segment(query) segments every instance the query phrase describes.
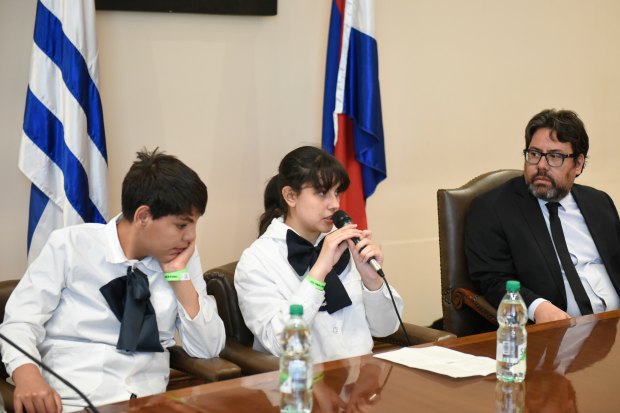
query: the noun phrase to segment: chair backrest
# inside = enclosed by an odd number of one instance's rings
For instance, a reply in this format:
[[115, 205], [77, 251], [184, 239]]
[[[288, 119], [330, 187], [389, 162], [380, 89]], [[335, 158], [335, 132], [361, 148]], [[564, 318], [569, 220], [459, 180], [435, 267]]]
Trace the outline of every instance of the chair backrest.
[[456, 288], [464, 287], [476, 290], [475, 285], [470, 280], [464, 246], [466, 220], [471, 201], [478, 196], [500, 185], [513, 178], [523, 174], [523, 170], [500, 170], [480, 175], [458, 189], [446, 190], [437, 190], [441, 273], [442, 303], [444, 322], [444, 330], [455, 334], [459, 337], [497, 329], [493, 325], [467, 306], [463, 306], [458, 311], [452, 304], [452, 291]]
[[239, 343], [252, 348], [254, 337], [245, 324], [239, 305], [238, 298], [234, 285], [234, 277], [237, 261], [209, 270], [203, 274], [207, 287], [207, 293], [214, 296], [218, 307], [218, 313], [224, 324], [227, 337], [234, 337]]

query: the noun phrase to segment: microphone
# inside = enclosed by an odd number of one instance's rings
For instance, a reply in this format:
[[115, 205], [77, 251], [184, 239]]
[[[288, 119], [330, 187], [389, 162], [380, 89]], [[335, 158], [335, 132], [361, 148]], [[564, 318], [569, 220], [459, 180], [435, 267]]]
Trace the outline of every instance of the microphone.
[[[354, 224], [353, 223], [350, 217], [346, 212], [342, 210], [338, 210], [333, 214], [332, 219], [335, 226], [339, 229], [346, 225]], [[374, 257], [368, 258], [368, 262], [382, 278], [385, 277], [381, 267], [378, 263]], [[355, 237], [351, 239], [356, 245], [360, 242], [360, 238]], [[364, 247], [359, 251], [361, 252], [365, 247]]]
[[[370, 257], [368, 262], [383, 279], [386, 285], [388, 291], [390, 295], [392, 303], [402, 329], [405, 335], [408, 345], [411, 346], [411, 343], [407, 332], [401, 318], [399, 313], [390, 287], [388, 283], [384, 273], [380, 265], [376, 261], [374, 257]], [[346, 212], [342, 210], [338, 210], [332, 215], [332, 220], [335, 226], [339, 229], [346, 225], [353, 224], [353, 223], [350, 217]], [[357, 245], [361, 240], [356, 237], [351, 240]], [[360, 251], [364, 249], [364, 246]]]

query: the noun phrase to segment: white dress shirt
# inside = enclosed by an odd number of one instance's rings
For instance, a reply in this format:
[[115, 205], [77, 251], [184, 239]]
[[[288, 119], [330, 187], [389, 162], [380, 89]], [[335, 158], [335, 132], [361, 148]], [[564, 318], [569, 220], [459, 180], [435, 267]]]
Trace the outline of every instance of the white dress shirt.
[[[122, 219], [120, 215], [106, 224], [86, 224], [63, 228], [52, 233], [38, 258], [31, 264], [8, 301], [0, 331], [86, 394], [95, 406], [129, 399], [132, 394], [143, 396], [165, 392], [169, 375], [169, 352], [129, 352], [116, 349], [121, 324], [111, 310], [99, 289], [114, 279], [126, 275], [127, 268], [133, 264], [148, 276], [151, 295], [150, 300], [155, 311], [161, 346], [165, 348], [175, 345], [175, 329], [178, 329], [183, 348], [193, 357], [210, 358], [218, 355], [225, 343], [225, 332], [223, 323], [217, 314], [215, 303], [207, 295], [197, 250], [186, 265], [199, 296], [200, 311], [194, 319], [190, 319], [165, 278], [158, 262], [151, 255], [140, 261], [127, 259], [120, 244], [116, 224]], [[87, 406], [75, 392], [47, 372], [42, 371], [43, 378], [60, 394], [66, 412]], [[1, 343], [2, 357], [10, 376], [16, 368], [31, 361], [6, 343]]]
[[[577, 272], [592, 305], [593, 313], [598, 313], [620, 309], [620, 299], [611, 281], [581, 212], [570, 191], [567, 196], [558, 202], [562, 205], [558, 209], [558, 213], [570, 255]], [[556, 250], [556, 255], [561, 268], [567, 297], [567, 314], [572, 317], [582, 316]], [[546, 207], [547, 201], [538, 199], [549, 233], [553, 242], [550, 228], [548, 207]], [[540, 298], [533, 301], [528, 308], [528, 316], [533, 322], [535, 312], [538, 306], [547, 299]]]
[[[378, 291], [370, 291], [365, 287], [351, 257], [349, 264], [339, 276], [353, 304], [330, 314], [319, 310], [326, 294], [312, 286], [305, 278], [298, 275], [288, 262], [288, 250], [286, 242], [286, 234], [289, 229], [282, 217], [274, 219], [264, 234], [245, 250], [236, 268], [235, 284], [240, 306], [246, 325], [254, 335], [254, 349], [281, 357], [280, 336], [289, 317], [291, 304], [301, 304], [304, 308], [303, 318], [310, 328], [313, 340], [312, 353], [313, 362], [316, 363], [368, 354], [372, 351], [373, 343], [372, 336], [384, 337], [398, 330], [399, 323], [385, 283]], [[392, 290], [400, 314], [402, 314], [403, 301], [396, 291]], [[316, 242], [316, 246], [327, 234], [321, 234]]]

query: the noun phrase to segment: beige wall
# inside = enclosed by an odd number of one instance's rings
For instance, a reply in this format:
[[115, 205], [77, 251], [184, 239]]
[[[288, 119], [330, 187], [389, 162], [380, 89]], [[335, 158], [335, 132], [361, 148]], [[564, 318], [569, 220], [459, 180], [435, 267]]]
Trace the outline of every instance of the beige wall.
[[[389, 177], [368, 201], [369, 224], [386, 255], [386, 274], [406, 300], [404, 320], [426, 325], [441, 316], [436, 201], [436, 189], [458, 187], [477, 175], [491, 170], [522, 167], [523, 128], [532, 115], [543, 108], [569, 108], [577, 111], [585, 122], [592, 141], [589, 164], [579, 181], [607, 191], [616, 200], [620, 199], [620, 186], [616, 168], [620, 142], [615, 135], [620, 125], [620, 57], [620, 5], [617, 1], [535, 0], [512, 2], [490, 0], [376, 0], [376, 20]], [[280, 0], [278, 17], [249, 17], [106, 12], [97, 12], [102, 96], [109, 157], [111, 211], [120, 212], [120, 183], [138, 148], [159, 146], [193, 166], [207, 184], [211, 196], [205, 217], [201, 220], [198, 243], [204, 269], [235, 260], [256, 236], [256, 220], [261, 211], [263, 185], [275, 172], [282, 155], [303, 143], [318, 143], [320, 139], [325, 58], [330, 0]], [[23, 113], [36, 1], [32, 0], [1, 0], [0, 5], [0, 171], [2, 186], [0, 256], [2, 279], [19, 278], [24, 273], [29, 183], [16, 166]]]

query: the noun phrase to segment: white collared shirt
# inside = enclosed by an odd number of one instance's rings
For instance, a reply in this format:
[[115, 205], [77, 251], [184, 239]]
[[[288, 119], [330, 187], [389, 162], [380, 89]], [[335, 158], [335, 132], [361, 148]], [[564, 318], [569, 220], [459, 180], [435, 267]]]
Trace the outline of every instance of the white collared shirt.
[[[128, 400], [132, 393], [140, 397], [165, 391], [169, 375], [169, 352], [128, 352], [116, 349], [121, 324], [111, 310], [99, 289], [114, 279], [126, 275], [128, 267], [134, 264], [147, 275], [151, 294], [150, 300], [155, 311], [161, 346], [165, 348], [175, 345], [174, 335], [177, 328], [184, 348], [193, 357], [210, 358], [218, 355], [225, 343], [225, 332], [223, 323], [217, 314], [215, 303], [207, 295], [199, 257], [196, 250], [186, 265], [199, 296], [200, 311], [194, 319], [190, 319], [165, 278], [157, 260], [150, 256], [140, 261], [127, 259], [120, 244], [116, 224], [122, 219], [120, 215], [106, 224], [86, 224], [63, 228], [52, 233], [38, 258], [31, 264], [7, 303], [4, 322], [0, 327], [1, 332], [77, 387], [96, 405]], [[67, 411], [86, 405], [77, 394], [44, 370], [43, 378], [58, 392]], [[32, 362], [8, 344], [2, 343], [2, 357], [10, 376], [17, 367]]]
[[[559, 203], [558, 213], [570, 255], [577, 272], [592, 305], [593, 313], [598, 313], [620, 309], [620, 299], [611, 281], [581, 212], [570, 191]], [[556, 250], [556, 255], [561, 268], [567, 297], [567, 314], [573, 317], [582, 316]], [[549, 212], [545, 201], [538, 199], [549, 233], [553, 242], [549, 220]], [[528, 308], [528, 316], [533, 322], [536, 309], [542, 302], [549, 301], [542, 298], [533, 301]]]
[[[339, 276], [353, 304], [330, 314], [319, 310], [324, 300], [325, 293], [312, 286], [304, 276], [300, 277], [288, 262], [288, 250], [285, 235], [290, 228], [281, 217], [273, 220], [265, 233], [244, 252], [236, 268], [235, 277], [235, 286], [239, 299], [239, 303], [246, 325], [254, 335], [254, 349], [281, 357], [280, 336], [289, 317], [290, 305], [301, 304], [304, 308], [303, 318], [309, 327], [313, 338], [312, 357], [314, 363], [329, 361], [371, 353], [373, 346], [372, 336], [383, 337], [391, 334], [398, 329], [399, 324], [385, 283], [378, 291], [370, 291], [364, 286], [351, 255], [349, 264]], [[402, 315], [403, 301], [396, 291], [392, 288], [397, 307]], [[322, 233], [317, 240], [315, 246], [327, 235]]]

